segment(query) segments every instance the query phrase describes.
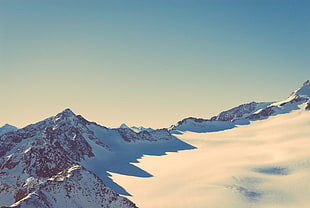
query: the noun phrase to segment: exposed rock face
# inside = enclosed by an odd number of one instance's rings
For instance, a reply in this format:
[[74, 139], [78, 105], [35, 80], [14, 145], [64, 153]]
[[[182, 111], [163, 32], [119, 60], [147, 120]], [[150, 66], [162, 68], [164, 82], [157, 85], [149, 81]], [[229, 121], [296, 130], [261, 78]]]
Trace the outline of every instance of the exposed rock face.
[[245, 118], [250, 119], [259, 119], [265, 117], [267, 117], [271, 115], [277, 111], [274, 110], [278, 108], [275, 106], [270, 106], [268, 107], [267, 107], [263, 109], [258, 113], [255, 113]]
[[300, 95], [293, 95], [295, 96], [291, 96], [293, 97], [287, 101], [285, 101], [279, 104], [279, 106], [284, 106], [288, 104], [292, 104], [297, 103], [304, 102], [308, 100], [308, 98], [299, 96]]
[[[105, 183], [92, 172], [84, 168], [82, 164], [96, 157], [96, 161], [102, 159], [107, 162], [104, 157], [116, 154], [115, 149], [115, 144], [122, 144], [125, 149], [127, 144], [139, 144], [139, 142], [146, 142], [150, 143], [160, 141], [167, 141], [174, 138], [167, 129], [133, 131], [129, 128], [110, 129], [88, 121], [79, 115], [75, 115], [70, 109], [67, 109], [53, 117], [48, 118], [35, 124], [32, 124], [24, 128], [7, 132], [0, 136], [0, 207], [33, 208], [49, 207], [53, 208], [64, 207], [93, 207], [116, 208], [131, 208], [136, 207], [134, 203], [121, 196], [105, 185]], [[95, 156], [96, 151], [101, 153], [100, 159]], [[110, 144], [114, 144], [113, 148], [109, 147]]]
[[[94, 157], [94, 152], [89, 142], [92, 142], [98, 146], [109, 151], [109, 147], [98, 139], [93, 132], [86, 126], [91, 123], [80, 116], [76, 116], [71, 110], [67, 109], [53, 117], [52, 117], [38, 123], [30, 125], [22, 129], [6, 133], [0, 136], [0, 207], [66, 207], [113, 207], [118, 208], [137, 207], [126, 198], [120, 196], [107, 186], [94, 174], [82, 167], [79, 163], [85, 158]], [[133, 140], [148, 138], [141, 135], [139, 138], [132, 137]]]
[[210, 119], [196, 118], [192, 117], [186, 118], [180, 121], [175, 125], [173, 125], [168, 129], [171, 131], [183, 131], [204, 132], [208, 132], [219, 131], [233, 128], [236, 124], [235, 123], [236, 120], [242, 119], [261, 108], [269, 104], [270, 103], [262, 103], [250, 102], [252, 103], [243, 104], [229, 110], [221, 112], [218, 116], [215, 116]]
[[[286, 113], [299, 108], [298, 106], [305, 103], [308, 103], [310, 99], [310, 82], [308, 79], [303, 85], [301, 88], [299, 88], [293, 92], [291, 94], [286, 100], [280, 102], [274, 103], [247, 117], [245, 118], [250, 119], [259, 119], [282, 113]], [[309, 104], [306, 104], [306, 110], [308, 105]]]
[[226, 121], [230, 121], [241, 118], [246, 114], [253, 113], [251, 112], [255, 111], [258, 105], [258, 103], [254, 102], [250, 102], [252, 103], [243, 104], [229, 110], [223, 112], [218, 115], [210, 119], [213, 120]]
[[308, 102], [307, 103], [307, 104], [305, 108], [306, 110], [310, 110], [310, 98]]
[[[37, 185], [36, 191], [29, 194], [25, 197], [21, 197], [21, 199], [9, 207], [22, 208], [31, 207], [31, 208], [54, 207], [91, 207], [114, 208], [132, 208], [137, 207], [131, 202], [127, 198], [121, 197], [109, 188], [105, 186], [103, 182], [95, 175], [78, 165], [73, 165], [54, 176]], [[24, 192], [27, 192], [27, 188]]]
[[160, 129], [149, 131], [142, 131], [138, 132], [138, 133], [128, 128], [119, 128], [117, 130], [121, 136], [126, 142], [145, 141], [154, 141], [165, 140], [169, 140], [173, 138], [172, 136], [167, 129]]
[[262, 102], [260, 103], [254, 102], [243, 104], [233, 108], [226, 111], [221, 112], [220, 114], [209, 119], [195, 118], [191, 117], [183, 119], [170, 127], [169, 130], [174, 133], [178, 133], [178, 131], [187, 131], [202, 132], [219, 131], [232, 128], [237, 124], [247, 124], [251, 120], [263, 119], [271, 116], [283, 113], [287, 113], [293, 110], [301, 108], [300, 106], [306, 103], [305, 109], [310, 109], [310, 82], [308, 79], [301, 88], [294, 91], [286, 100], [279, 102]]

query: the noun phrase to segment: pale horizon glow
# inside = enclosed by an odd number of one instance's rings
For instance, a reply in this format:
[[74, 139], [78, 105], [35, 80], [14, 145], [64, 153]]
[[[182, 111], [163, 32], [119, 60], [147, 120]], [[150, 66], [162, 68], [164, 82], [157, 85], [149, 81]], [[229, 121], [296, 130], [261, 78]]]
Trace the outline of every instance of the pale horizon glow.
[[54, 115], [68, 108], [90, 120], [108, 127], [117, 127], [125, 122], [128, 126], [142, 126], [156, 128], [167, 127], [188, 116], [208, 118], [237, 105], [253, 101], [275, 101], [284, 99], [310, 77], [309, 69], [310, 27], [309, 1], [277, 0], [230, 1], [176, 0], [167, 1], [163, 0], [153, 1], [135, 0], [131, 1], [119, 0], [115, 1], [97, 0], [92, 1], [78, 0], [51, 1], [29, 0], [0, 0], [0, 126], [8, 123], [19, 128]]

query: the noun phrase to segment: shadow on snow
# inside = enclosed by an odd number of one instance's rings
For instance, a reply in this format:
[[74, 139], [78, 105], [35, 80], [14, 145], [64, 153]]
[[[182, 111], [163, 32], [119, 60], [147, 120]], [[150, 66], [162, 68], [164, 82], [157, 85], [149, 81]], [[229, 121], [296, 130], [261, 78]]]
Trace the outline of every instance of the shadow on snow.
[[106, 131], [97, 127], [92, 129], [100, 140], [106, 144], [111, 148], [111, 152], [106, 150], [93, 144], [92, 147], [96, 156], [85, 159], [82, 163], [82, 165], [94, 173], [103, 180], [106, 185], [118, 193], [124, 195], [130, 196], [130, 194], [122, 187], [111, 179], [111, 174], [108, 172], [130, 176], [141, 177], [152, 177], [152, 174], [134, 165], [133, 163], [138, 163], [138, 159], [142, 158], [145, 155], [161, 156], [166, 154], [168, 152], [177, 152], [181, 150], [189, 150], [197, 148], [184, 142], [175, 137], [170, 140], [166, 140], [153, 142], [147, 141], [124, 142], [117, 132]]

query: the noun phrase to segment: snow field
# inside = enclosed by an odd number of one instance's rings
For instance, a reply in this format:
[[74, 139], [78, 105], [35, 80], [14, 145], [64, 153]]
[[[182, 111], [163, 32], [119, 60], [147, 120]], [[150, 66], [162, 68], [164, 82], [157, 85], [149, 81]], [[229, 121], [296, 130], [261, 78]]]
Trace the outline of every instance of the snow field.
[[310, 111], [302, 110], [295, 110], [290, 113], [275, 116], [265, 120], [254, 121], [249, 125], [219, 132], [205, 133], [199, 133], [187, 132], [182, 135], [177, 135], [178, 138], [198, 148], [177, 153], [169, 153], [162, 157], [145, 156], [135, 165], [155, 176], [148, 178], [141, 178], [111, 173], [113, 180], [124, 187], [133, 196], [129, 198], [136, 203], [138, 207], [149, 208], [159, 207], [164, 208], [184, 207], [201, 208], [231, 207], [246, 208], [252, 207], [263, 208], [276, 208], [307, 207], [310, 202], [310, 140]]

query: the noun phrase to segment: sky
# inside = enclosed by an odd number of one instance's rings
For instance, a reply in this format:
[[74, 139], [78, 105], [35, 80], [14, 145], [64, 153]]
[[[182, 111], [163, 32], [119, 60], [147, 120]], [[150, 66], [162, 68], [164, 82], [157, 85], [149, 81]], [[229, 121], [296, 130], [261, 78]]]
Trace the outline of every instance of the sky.
[[77, 114], [81, 114], [87, 119], [108, 127], [116, 127], [123, 123], [133, 126], [141, 126], [157, 128], [167, 127], [188, 116], [208, 118], [232, 107], [252, 101], [274, 101], [284, 99], [310, 77], [310, 2], [306, 0], [141, 0], [26, 0], [0, 0], [0, 126], [7, 123], [20, 127], [33, 123], [54, 115], [66, 108], [70, 108]]

